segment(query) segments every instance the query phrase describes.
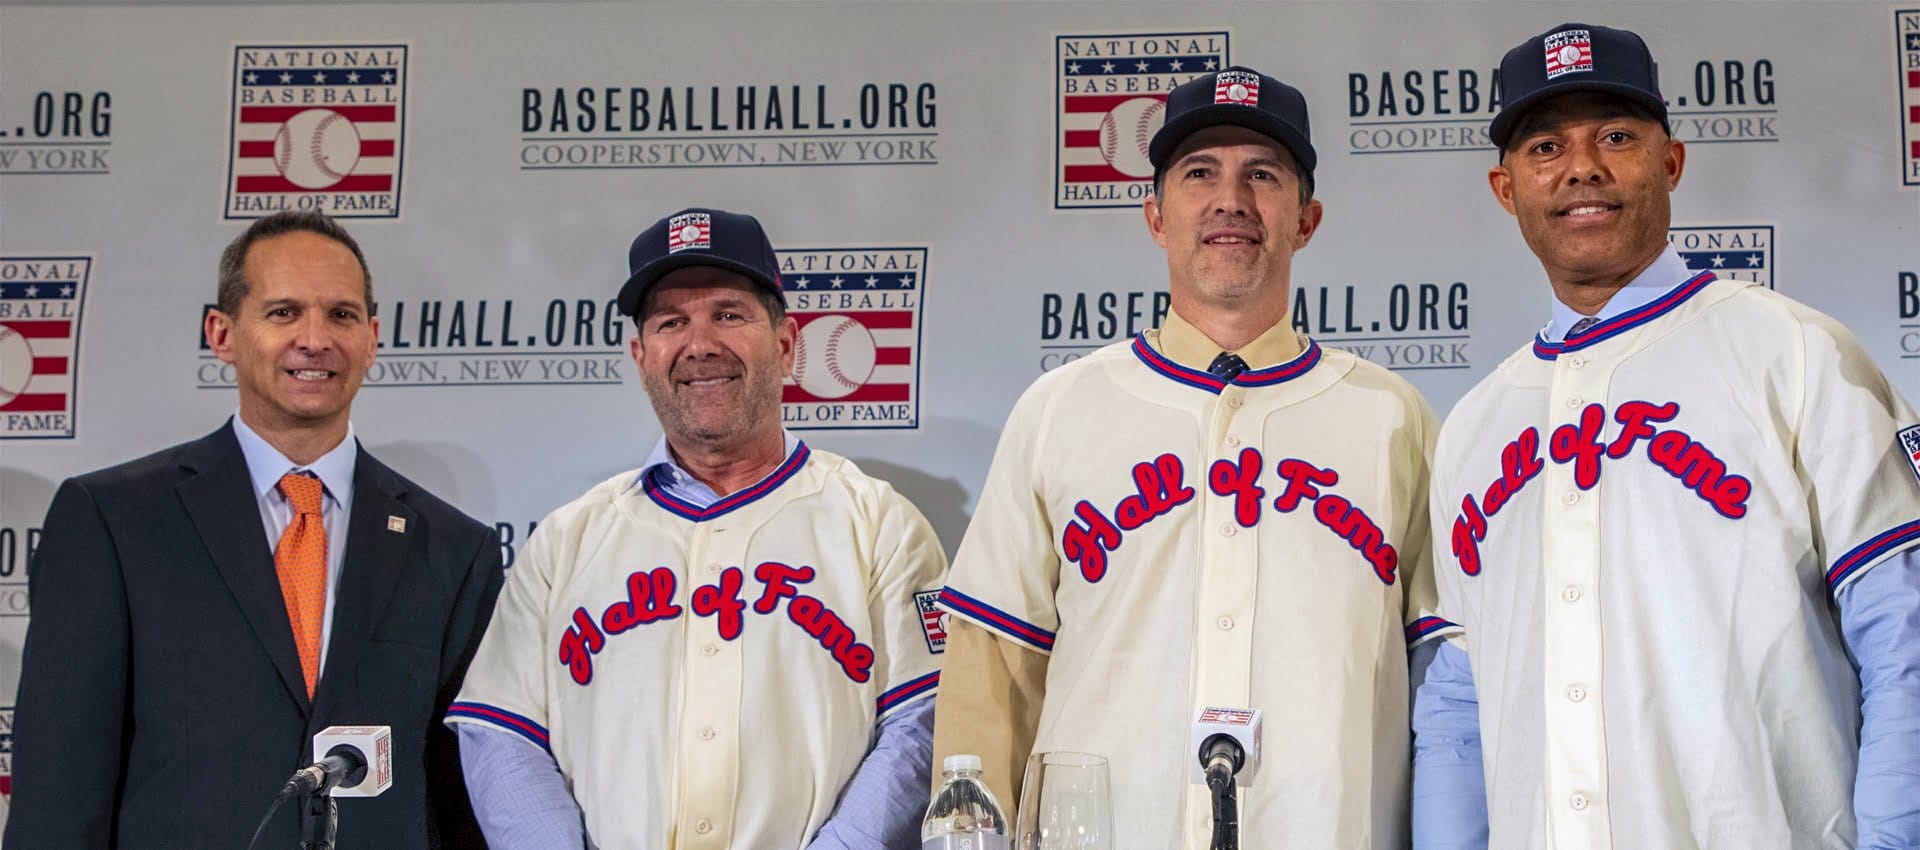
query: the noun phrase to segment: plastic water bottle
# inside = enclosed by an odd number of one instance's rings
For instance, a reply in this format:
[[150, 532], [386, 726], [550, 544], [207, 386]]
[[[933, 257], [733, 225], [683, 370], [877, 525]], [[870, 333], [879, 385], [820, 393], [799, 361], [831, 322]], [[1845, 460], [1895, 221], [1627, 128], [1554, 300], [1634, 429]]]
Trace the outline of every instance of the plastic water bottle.
[[922, 850], [1008, 850], [1007, 823], [1002, 810], [985, 784], [981, 780], [982, 764], [978, 755], [950, 755], [943, 761], [945, 785], [934, 797], [924, 819], [921, 834]]

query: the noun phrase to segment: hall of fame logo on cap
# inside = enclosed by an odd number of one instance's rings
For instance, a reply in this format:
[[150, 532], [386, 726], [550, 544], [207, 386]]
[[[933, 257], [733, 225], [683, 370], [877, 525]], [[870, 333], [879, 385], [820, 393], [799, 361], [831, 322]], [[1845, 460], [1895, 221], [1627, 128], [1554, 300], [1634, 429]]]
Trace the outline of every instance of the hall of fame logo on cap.
[[1259, 102], [1259, 77], [1255, 74], [1237, 71], [1227, 71], [1219, 74], [1216, 79], [1214, 103], [1256, 107]]
[[1548, 34], [1543, 40], [1546, 79], [1552, 80], [1570, 73], [1590, 72], [1594, 70], [1590, 31], [1583, 29], [1571, 29]]
[[687, 213], [675, 217], [669, 222], [668, 233], [668, 253], [674, 253], [691, 249], [711, 250], [711, 216], [707, 213]]
[[90, 273], [91, 257], [0, 255], [0, 439], [72, 439], [75, 433], [79, 341], [84, 297]]
[[924, 247], [886, 248], [803, 248], [778, 250], [781, 283], [798, 330], [792, 373], [783, 389], [783, 424], [792, 429], [917, 429], [918, 423], [922, 304], [928, 249]]
[[338, 218], [397, 218], [400, 212], [408, 51], [405, 44], [340, 44], [332, 45], [242, 45], [235, 48], [225, 218], [251, 219], [286, 210], [316, 210]]
[[1670, 226], [1669, 241], [1691, 271], [1710, 271], [1722, 278], [1757, 282], [1774, 289], [1774, 225], [1714, 225], [1710, 226]]
[[1056, 70], [1057, 80], [1055, 209], [1135, 208], [1152, 193], [1153, 170], [1147, 155], [1152, 136], [1164, 123], [1166, 93], [1179, 85], [1230, 65], [1227, 30], [1184, 32], [1147, 32], [1056, 36]]
[[1920, 8], [1895, 11], [1895, 19], [1897, 71], [1900, 99], [1902, 135], [1902, 185], [1909, 187], [1920, 187]]

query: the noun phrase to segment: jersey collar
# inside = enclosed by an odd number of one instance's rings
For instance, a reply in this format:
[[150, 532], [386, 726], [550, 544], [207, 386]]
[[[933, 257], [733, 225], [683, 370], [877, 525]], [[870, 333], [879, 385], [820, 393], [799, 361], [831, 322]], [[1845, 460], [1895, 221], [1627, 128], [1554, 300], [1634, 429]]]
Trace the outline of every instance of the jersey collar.
[[1153, 349], [1142, 336], [1136, 336], [1132, 344], [1133, 351], [1137, 358], [1150, 369], [1176, 382], [1217, 394], [1221, 393], [1229, 384], [1245, 387], [1259, 387], [1275, 385], [1295, 379], [1308, 372], [1321, 361], [1321, 348], [1311, 338], [1302, 352], [1285, 363], [1261, 369], [1249, 369], [1229, 382], [1202, 370], [1190, 368], [1176, 363]]
[[644, 493], [660, 507], [683, 518], [697, 522], [717, 518], [747, 505], [769, 494], [798, 473], [810, 456], [810, 450], [803, 441], [795, 441], [785, 461], [771, 473], [753, 485], [731, 494], [703, 507], [673, 496], [651, 476], [644, 476], [641, 482]]
[[1538, 359], [1552, 361], [1562, 354], [1583, 350], [1642, 326], [1671, 312], [1700, 292], [1716, 279], [1712, 271], [1703, 271], [1676, 286], [1664, 294], [1641, 306], [1600, 321], [1578, 334], [1569, 335], [1564, 342], [1550, 341], [1544, 332], [1537, 335], [1533, 343], [1533, 353]]

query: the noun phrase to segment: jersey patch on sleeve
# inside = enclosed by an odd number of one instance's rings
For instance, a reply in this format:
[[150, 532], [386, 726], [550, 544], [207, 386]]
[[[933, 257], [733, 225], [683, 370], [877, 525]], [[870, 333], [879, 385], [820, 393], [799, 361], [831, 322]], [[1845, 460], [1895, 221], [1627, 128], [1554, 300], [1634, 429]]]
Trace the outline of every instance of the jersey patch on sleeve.
[[1898, 442], [1901, 449], [1916, 477], [1920, 479], [1920, 424], [1903, 429], [1897, 433]]
[[943, 654], [947, 636], [946, 621], [946, 612], [939, 606], [940, 590], [937, 589], [913, 593], [913, 600], [921, 621], [924, 635], [929, 651], [934, 654]]

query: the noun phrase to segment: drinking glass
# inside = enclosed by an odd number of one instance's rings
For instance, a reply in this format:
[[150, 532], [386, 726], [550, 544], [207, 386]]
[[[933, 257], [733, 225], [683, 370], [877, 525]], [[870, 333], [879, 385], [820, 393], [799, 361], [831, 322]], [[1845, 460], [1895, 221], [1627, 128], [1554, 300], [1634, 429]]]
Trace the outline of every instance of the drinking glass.
[[1103, 756], [1075, 752], [1057, 751], [1032, 754], [1027, 762], [1018, 806], [1014, 846], [1018, 850], [1115, 850], [1108, 762]]

